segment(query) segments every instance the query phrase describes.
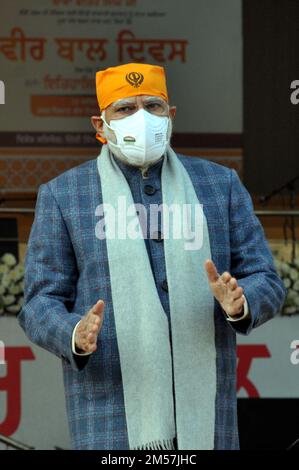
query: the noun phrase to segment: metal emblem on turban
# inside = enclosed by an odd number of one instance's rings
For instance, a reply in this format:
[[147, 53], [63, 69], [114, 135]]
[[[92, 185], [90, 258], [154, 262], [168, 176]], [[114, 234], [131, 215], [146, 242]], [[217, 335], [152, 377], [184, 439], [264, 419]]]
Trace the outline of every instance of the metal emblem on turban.
[[127, 73], [126, 78], [127, 82], [132, 86], [136, 88], [138, 88], [142, 83], [144, 79], [144, 77], [141, 73], [137, 72], [132, 72], [128, 74]]

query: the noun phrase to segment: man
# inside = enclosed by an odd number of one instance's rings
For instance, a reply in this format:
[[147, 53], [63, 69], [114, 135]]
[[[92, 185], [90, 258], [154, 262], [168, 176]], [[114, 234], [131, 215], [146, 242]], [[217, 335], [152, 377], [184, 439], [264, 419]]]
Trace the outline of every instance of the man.
[[[107, 69], [97, 73], [96, 84], [101, 116], [92, 116], [92, 123], [103, 146], [99, 157], [70, 170], [40, 187], [34, 223], [31, 231], [26, 258], [25, 302], [19, 317], [20, 324], [32, 341], [47, 349], [62, 359], [68, 419], [73, 447], [79, 449], [238, 449], [236, 398], [236, 333], [246, 334], [278, 313], [284, 301], [285, 290], [274, 269], [272, 257], [261, 226], [254, 214], [251, 199], [235, 171], [205, 160], [176, 155], [169, 144], [176, 107], [169, 106], [164, 69], [157, 66], [133, 63]], [[149, 223], [152, 207], [163, 209], [153, 228]], [[123, 204], [129, 204], [127, 213]]]

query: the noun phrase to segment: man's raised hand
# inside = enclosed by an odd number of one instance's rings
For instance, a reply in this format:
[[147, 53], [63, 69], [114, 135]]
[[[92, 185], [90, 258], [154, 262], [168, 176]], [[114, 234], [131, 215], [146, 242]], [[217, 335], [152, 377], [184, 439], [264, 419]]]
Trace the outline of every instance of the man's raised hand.
[[85, 315], [78, 324], [75, 335], [75, 342], [76, 348], [84, 352], [89, 353], [94, 352], [96, 349], [97, 338], [102, 326], [104, 313], [104, 309], [105, 305], [103, 300], [99, 300]]
[[245, 298], [243, 294], [243, 288], [238, 285], [237, 280], [228, 272], [224, 272], [221, 276], [217, 271], [215, 264], [210, 260], [205, 261], [205, 267], [207, 274], [210, 287], [213, 294], [215, 298], [216, 298], [227, 315], [232, 316], [241, 315], [245, 301]]

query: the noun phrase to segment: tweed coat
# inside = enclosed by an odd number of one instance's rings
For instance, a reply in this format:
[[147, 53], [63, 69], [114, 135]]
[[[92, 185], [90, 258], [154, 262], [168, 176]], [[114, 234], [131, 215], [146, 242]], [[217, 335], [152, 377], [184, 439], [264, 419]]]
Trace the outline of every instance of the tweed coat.
[[[66, 404], [72, 447], [78, 449], [129, 450], [121, 370], [114, 319], [106, 242], [95, 237], [95, 227], [97, 222], [96, 207], [102, 203], [101, 181], [97, 168], [97, 161], [93, 159], [61, 174], [39, 188], [34, 222], [30, 234], [26, 256], [25, 293], [24, 306], [18, 317], [21, 326], [32, 341], [56, 355], [62, 361]], [[250, 309], [250, 318], [239, 322], [228, 322], [219, 304], [215, 299], [214, 308], [217, 384], [215, 407], [215, 449], [239, 449], [237, 418], [236, 383], [236, 333], [247, 334], [279, 312], [285, 298], [285, 289], [275, 270], [272, 257], [261, 225], [254, 213], [251, 198], [235, 171], [203, 159], [177, 155], [188, 172], [207, 219], [212, 258], [219, 272], [229, 271], [243, 288]], [[103, 326], [98, 337], [97, 350], [91, 356], [79, 357], [72, 353], [71, 340], [74, 327], [80, 319], [101, 297], [106, 303]], [[126, 176], [135, 202], [144, 204], [148, 210], [150, 204], [162, 203], [160, 174], [161, 170], [161, 161], [150, 167], [147, 177], [137, 169], [118, 161], [120, 167]], [[149, 238], [146, 243], [158, 293], [171, 329], [163, 243]], [[134, 285], [129, 295], [134, 296]]]

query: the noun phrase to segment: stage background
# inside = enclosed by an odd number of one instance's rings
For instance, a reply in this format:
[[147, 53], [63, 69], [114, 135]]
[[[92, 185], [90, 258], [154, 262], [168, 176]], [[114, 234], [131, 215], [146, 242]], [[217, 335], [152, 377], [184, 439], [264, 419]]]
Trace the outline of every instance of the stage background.
[[197, 154], [220, 161], [241, 171], [242, 156], [241, 145], [242, 123], [242, 35], [241, 4], [240, 0], [190, 0], [183, 2], [168, 0], [129, 0], [88, 2], [49, 0], [32, 0], [26, 4], [21, 0], [1, 4], [0, 75], [6, 86], [6, 103], [0, 111], [0, 185], [6, 193], [34, 193], [38, 185], [66, 169], [99, 154], [99, 147], [90, 124], [90, 115], [98, 113], [95, 95], [95, 71], [124, 62], [144, 61], [163, 65], [166, 69], [171, 102], [178, 106], [174, 142], [175, 147], [191, 154]]
[[[178, 107], [173, 144], [176, 150], [194, 157], [206, 158], [236, 169], [251, 191], [256, 208], [261, 208], [258, 197], [299, 173], [297, 128], [299, 107], [290, 103], [290, 82], [298, 78], [298, 56], [296, 49], [298, 0], [257, 1], [241, 0], [116, 0], [105, 1], [47, 0], [14, 1], [2, 0], [1, 5], [0, 30], [0, 79], [5, 82], [5, 105], [0, 105], [0, 209], [0, 217], [16, 218], [21, 259], [24, 254], [34, 212], [23, 212], [26, 208], [33, 209], [38, 186], [73, 166], [97, 156], [100, 149], [89, 121], [90, 114], [98, 113], [94, 87], [94, 75], [97, 70], [123, 62], [140, 60], [164, 65], [167, 73], [171, 102]], [[249, 378], [239, 392], [241, 444], [245, 448], [285, 448], [298, 437], [299, 399], [298, 366], [291, 363], [290, 342], [298, 338], [298, 316], [291, 318], [278, 318], [256, 331], [249, 338], [238, 337], [241, 366], [241, 384]], [[29, 342], [13, 318], [0, 317], [0, 338], [9, 348], [10, 372], [7, 365], [0, 365], [0, 431], [38, 448], [69, 447], [60, 363], [57, 359]], [[284, 217], [262, 217], [267, 238], [279, 243], [284, 237], [282, 226], [290, 221]], [[280, 196], [271, 200], [267, 208], [288, 207], [287, 191], [283, 200]], [[136, 39], [137, 43], [119, 43], [125, 39]]]

